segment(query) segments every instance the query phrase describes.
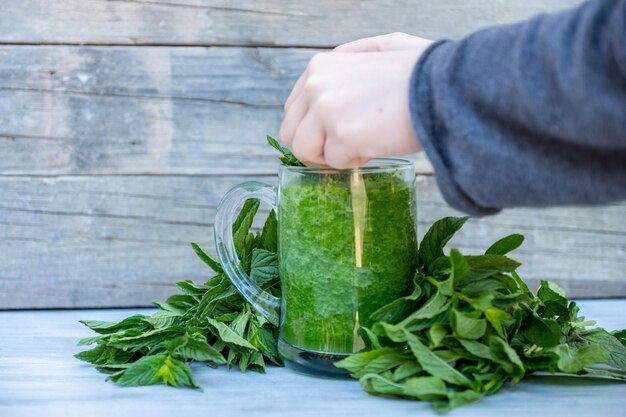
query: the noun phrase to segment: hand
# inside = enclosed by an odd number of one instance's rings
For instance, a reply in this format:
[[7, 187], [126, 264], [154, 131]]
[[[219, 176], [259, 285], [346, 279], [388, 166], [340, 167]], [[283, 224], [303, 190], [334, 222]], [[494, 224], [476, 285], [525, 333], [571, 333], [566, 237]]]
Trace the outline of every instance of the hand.
[[339, 46], [335, 51], [315, 55], [296, 84], [285, 104], [286, 114], [279, 133], [281, 140], [306, 165], [329, 167], [341, 169], [356, 167], [375, 157], [408, 154], [421, 150], [410, 119], [408, 94], [410, 77], [415, 63], [431, 41], [403, 34], [394, 34], [360, 40]]

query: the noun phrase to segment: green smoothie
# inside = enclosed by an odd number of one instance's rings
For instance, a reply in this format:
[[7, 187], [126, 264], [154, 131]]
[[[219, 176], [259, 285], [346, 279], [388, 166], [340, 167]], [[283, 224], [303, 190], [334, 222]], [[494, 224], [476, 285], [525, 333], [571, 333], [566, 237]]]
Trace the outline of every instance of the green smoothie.
[[404, 181], [396, 171], [359, 174], [362, 193], [357, 197], [353, 177], [348, 173], [291, 175], [289, 179], [281, 184], [279, 195], [279, 262], [283, 297], [281, 324], [281, 338], [289, 344], [305, 350], [342, 354], [356, 352], [364, 346], [357, 332], [360, 325], [367, 326], [371, 324], [370, 315], [385, 304], [411, 292], [417, 257], [415, 193], [414, 181]]

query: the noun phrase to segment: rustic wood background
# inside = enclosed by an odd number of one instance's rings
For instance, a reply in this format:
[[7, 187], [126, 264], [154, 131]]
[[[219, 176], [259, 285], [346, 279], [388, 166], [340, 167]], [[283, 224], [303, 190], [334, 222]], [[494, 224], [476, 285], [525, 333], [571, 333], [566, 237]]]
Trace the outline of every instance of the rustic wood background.
[[[176, 280], [191, 278], [200, 282], [210, 273], [191, 251], [188, 242], [197, 241], [212, 249], [212, 223], [218, 201], [231, 186], [252, 179], [274, 183], [277, 164], [274, 152], [265, 144], [264, 133], [276, 133], [282, 114], [282, 103], [310, 56], [318, 50], [360, 37], [400, 30], [432, 38], [456, 38], [485, 25], [509, 22], [541, 12], [557, 10], [579, 2], [571, 0], [453, 0], [299, 1], [273, 0], [251, 1], [173, 0], [32, 0], [2, 4], [0, 23], [0, 309], [143, 306], [169, 295]], [[575, 297], [626, 297], [626, 203], [602, 207], [509, 210], [490, 218], [471, 221], [453, 244], [463, 250], [479, 252], [493, 240], [511, 232], [522, 232], [528, 239], [516, 256], [525, 263], [519, 272], [536, 283], [541, 278], [555, 279]], [[429, 164], [418, 156], [419, 223], [422, 231], [437, 218], [453, 213], [440, 198]]]

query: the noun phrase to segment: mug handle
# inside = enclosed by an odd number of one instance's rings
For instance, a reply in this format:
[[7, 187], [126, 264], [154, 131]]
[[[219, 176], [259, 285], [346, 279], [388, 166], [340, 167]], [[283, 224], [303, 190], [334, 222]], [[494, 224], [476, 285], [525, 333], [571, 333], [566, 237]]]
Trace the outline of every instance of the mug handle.
[[239, 208], [246, 200], [255, 198], [267, 203], [276, 211], [276, 192], [273, 186], [258, 182], [246, 182], [236, 186], [224, 196], [217, 208], [214, 228], [216, 249], [218, 258], [227, 277], [246, 301], [250, 303], [253, 308], [275, 326], [279, 325], [281, 299], [265, 291], [251, 279], [242, 266], [236, 252], [233, 237], [232, 226], [235, 220]]

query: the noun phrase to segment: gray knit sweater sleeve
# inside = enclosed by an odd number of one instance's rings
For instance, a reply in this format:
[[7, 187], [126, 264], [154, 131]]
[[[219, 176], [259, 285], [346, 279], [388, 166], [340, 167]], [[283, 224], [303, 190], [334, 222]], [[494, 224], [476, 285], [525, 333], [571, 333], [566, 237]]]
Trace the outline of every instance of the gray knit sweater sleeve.
[[415, 66], [410, 87], [410, 106], [414, 127], [426, 153], [433, 164], [441, 192], [451, 206], [474, 215], [490, 214], [504, 208], [519, 206], [581, 205], [600, 204], [626, 199], [626, 0], [593, 0], [567, 12], [551, 15], [542, 15], [518, 24], [495, 27], [476, 32], [461, 41], [443, 41], [433, 44], [423, 55]]

